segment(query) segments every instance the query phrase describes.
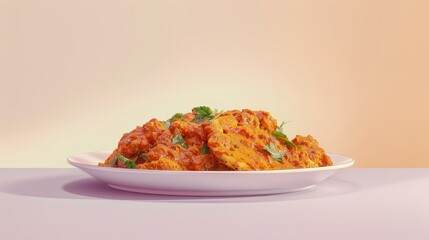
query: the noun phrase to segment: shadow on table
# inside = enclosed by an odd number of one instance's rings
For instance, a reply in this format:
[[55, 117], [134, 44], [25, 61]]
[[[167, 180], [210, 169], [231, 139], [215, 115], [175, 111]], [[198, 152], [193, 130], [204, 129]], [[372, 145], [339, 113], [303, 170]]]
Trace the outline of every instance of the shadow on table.
[[0, 191], [11, 194], [34, 197], [47, 198], [80, 199], [105, 199], [122, 200], [145, 201], [168, 202], [205, 202], [210, 203], [223, 202], [227, 203], [240, 202], [262, 202], [285, 201], [307, 199], [324, 198], [347, 194], [358, 191], [359, 187], [354, 183], [334, 178], [330, 178], [314, 188], [305, 191], [281, 194], [256, 196], [222, 197], [204, 197], [182, 196], [172, 196], [147, 194], [128, 192], [114, 189], [95, 179], [91, 178], [82, 178], [82, 175], [61, 175], [49, 177], [41, 177], [7, 183], [5, 186], [0, 186]]
[[326, 180], [315, 187], [305, 191], [281, 194], [257, 196], [223, 197], [206, 197], [172, 196], [154, 195], [121, 191], [111, 188], [105, 184], [95, 179], [89, 177], [85, 178], [82, 173], [75, 172], [59, 173], [55, 176], [45, 176], [35, 177], [26, 176], [19, 179], [7, 182], [0, 182], [0, 192], [24, 196], [46, 198], [81, 199], [102, 199], [121, 200], [144, 201], [170, 202], [264, 202], [285, 201], [309, 199], [326, 198], [349, 194], [361, 191], [373, 190], [405, 183], [403, 182], [418, 181], [429, 178], [429, 169], [393, 169], [344, 169], [333, 177]]

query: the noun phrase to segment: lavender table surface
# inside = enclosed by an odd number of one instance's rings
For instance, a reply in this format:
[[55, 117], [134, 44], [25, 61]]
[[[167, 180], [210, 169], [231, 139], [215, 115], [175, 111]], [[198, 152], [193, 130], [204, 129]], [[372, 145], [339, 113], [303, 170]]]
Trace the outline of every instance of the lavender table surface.
[[284, 194], [247, 197], [190, 197], [162, 196], [125, 192], [113, 189], [76, 169], [0, 169], [0, 239], [10, 240], [15, 239], [186, 239], [360, 239], [429, 239], [429, 169], [355, 169], [344, 169], [315, 188], [306, 191]]

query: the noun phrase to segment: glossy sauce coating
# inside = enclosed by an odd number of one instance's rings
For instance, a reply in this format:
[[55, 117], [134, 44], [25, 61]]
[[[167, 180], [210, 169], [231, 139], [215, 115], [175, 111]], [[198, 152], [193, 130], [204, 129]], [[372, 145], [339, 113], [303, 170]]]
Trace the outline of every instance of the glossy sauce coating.
[[[270, 133], [277, 129], [277, 122], [268, 112], [245, 109], [241, 111], [234, 110], [219, 114], [212, 119], [207, 119], [203, 121], [196, 121], [196, 112], [188, 113], [179, 118], [173, 118], [167, 123], [154, 119], [126, 134], [119, 141], [118, 146], [108, 158], [99, 166], [110, 166], [122, 168], [126, 166], [122, 162], [115, 159], [118, 154], [123, 156], [133, 161], [138, 169], [166, 170], [188, 170], [207, 171], [230, 170], [268, 170], [326, 166], [332, 165], [331, 160], [313, 137], [309, 136], [305, 137], [299, 136], [292, 140], [295, 146], [287, 146], [284, 141], [277, 138]], [[279, 151], [283, 153], [281, 160], [276, 159], [264, 148], [271, 143]], [[174, 140], [179, 134], [181, 138], [184, 142], [179, 143]]]

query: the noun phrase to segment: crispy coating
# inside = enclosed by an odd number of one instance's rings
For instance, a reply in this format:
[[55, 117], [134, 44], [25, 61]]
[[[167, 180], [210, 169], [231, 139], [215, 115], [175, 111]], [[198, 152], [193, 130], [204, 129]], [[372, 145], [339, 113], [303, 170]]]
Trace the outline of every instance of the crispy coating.
[[[104, 162], [99, 164], [101, 166], [109, 166], [110, 161], [118, 154], [122, 155], [130, 159], [135, 160], [138, 169], [176, 170], [197, 170], [201, 171], [210, 170], [229, 170], [226, 167], [220, 164], [212, 153], [205, 154], [201, 154], [201, 148], [207, 143], [207, 138], [202, 125], [190, 121], [194, 118], [194, 114], [186, 114], [181, 120], [177, 119], [173, 119], [168, 129], [164, 125], [161, 121], [154, 119], [143, 125], [124, 135], [119, 142], [118, 146], [108, 158]], [[172, 138], [180, 133], [188, 147], [185, 148], [177, 144], [173, 144]], [[125, 167], [123, 163], [118, 161], [112, 166], [121, 168]]]
[[[171, 119], [167, 123], [154, 119], [124, 135], [120, 140], [117, 147], [113, 152], [100, 166], [110, 166], [122, 168], [126, 167], [124, 163], [120, 161], [111, 162], [119, 154], [135, 162], [137, 169], [162, 170], [228, 171], [233, 170], [271, 170], [328, 166], [333, 164], [329, 157], [312, 136], [305, 137], [298, 135], [292, 141], [295, 146], [288, 145], [283, 141], [270, 134], [278, 128], [276, 120], [267, 112], [245, 109], [241, 111], [237, 110], [226, 111], [203, 121], [194, 121], [197, 114], [194, 110], [190, 113], [185, 114], [180, 118]], [[283, 155], [281, 159], [275, 158], [264, 148], [270, 144]], [[173, 138], [178, 135], [182, 136], [184, 143], [174, 143]]]
[[263, 112], [254, 112], [247, 109], [242, 111], [229, 111], [222, 114], [205, 127], [206, 132], [208, 132], [208, 145], [221, 163], [235, 170], [267, 170], [295, 168], [289, 161], [277, 161], [270, 156], [268, 152], [264, 150], [264, 146], [272, 142], [278, 150], [285, 152], [287, 147], [270, 134], [270, 131], [276, 129], [276, 122], [269, 113]]
[[310, 134], [306, 137], [298, 135], [291, 141], [298, 147], [290, 147], [289, 151], [286, 152], [285, 157], [297, 167], [303, 168], [329, 166], [333, 164], [330, 158], [325, 152], [319, 145], [316, 139], [314, 139]]
[[184, 169], [179, 165], [177, 161], [163, 157], [162, 157], [157, 160], [145, 163], [146, 164], [140, 164], [136, 167], [139, 169], [159, 170], [174, 170], [179, 171]]
[[[157, 143], [165, 143], [169, 142], [169, 135], [168, 130], [164, 128], [162, 122], [155, 119], [151, 119], [151, 120], [142, 126], [139, 126], [135, 129], [128, 133], [125, 133], [118, 143], [118, 146], [113, 152], [106, 160], [103, 164], [99, 164], [103, 166], [108, 166], [113, 159], [118, 154], [130, 159], [135, 159], [137, 164], [143, 163], [146, 161], [141, 154], [149, 152]], [[123, 167], [121, 163], [117, 162], [114, 166]]]

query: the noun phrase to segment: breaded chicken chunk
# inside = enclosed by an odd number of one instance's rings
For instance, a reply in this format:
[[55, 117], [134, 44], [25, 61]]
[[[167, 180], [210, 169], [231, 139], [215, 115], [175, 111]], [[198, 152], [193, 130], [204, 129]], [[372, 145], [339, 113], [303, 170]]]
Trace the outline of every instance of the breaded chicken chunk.
[[[108, 158], [104, 162], [99, 164], [101, 166], [109, 166], [122, 168], [127, 167], [127, 164], [118, 160], [118, 155], [122, 156], [132, 161], [131, 165], [139, 169], [174, 170], [198, 170], [202, 171], [209, 170], [228, 170], [226, 166], [221, 165], [206, 145], [207, 141], [206, 135], [201, 124], [192, 122], [193, 114], [187, 114], [179, 118], [172, 118], [167, 126], [164, 122], [153, 119], [143, 125], [124, 135], [119, 142], [118, 146]], [[206, 152], [201, 152], [203, 148]]]
[[333, 164], [329, 157], [312, 136], [303, 137], [299, 135], [291, 141], [282, 132], [282, 125], [278, 126], [276, 120], [266, 111], [254, 111], [247, 109], [241, 110], [233, 110], [222, 113], [218, 113], [205, 106], [193, 108], [191, 113], [182, 114], [178, 113], [165, 122], [154, 119], [124, 135], [120, 140], [117, 147], [113, 152], [100, 166], [157, 170], [173, 170], [177, 171], [188, 170], [204, 171], [257, 170], [271, 170], [328, 166]]
[[316, 167], [329, 166], [333, 164], [330, 158], [325, 152], [319, 145], [316, 139], [314, 139], [310, 134], [306, 137], [298, 135], [291, 141], [297, 146], [295, 147], [289, 147], [289, 151], [286, 152], [285, 157], [287, 160], [294, 164], [294, 166], [302, 168]]
[[314, 167], [333, 165], [330, 159], [326, 154], [323, 149], [318, 146], [318, 142], [311, 136], [306, 137], [298, 136], [287, 146], [285, 139], [279, 139], [272, 134], [270, 134], [278, 128], [276, 121], [269, 113], [261, 111], [253, 111], [246, 109], [242, 111], [229, 111], [222, 114], [211, 122], [211, 124], [205, 126], [205, 129], [208, 134], [208, 145], [221, 163], [235, 170], [267, 170]]
[[277, 160], [272, 157], [264, 148], [271, 143], [278, 152], [282, 152], [286, 151], [286, 146], [269, 133], [276, 129], [277, 125], [275, 120], [269, 113], [260, 111], [256, 112], [250, 110], [236, 111], [227, 111], [216, 118], [209, 124], [204, 127], [208, 135], [208, 145], [212, 151], [221, 163], [235, 170], [266, 170], [295, 168], [289, 161]]

